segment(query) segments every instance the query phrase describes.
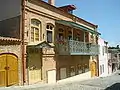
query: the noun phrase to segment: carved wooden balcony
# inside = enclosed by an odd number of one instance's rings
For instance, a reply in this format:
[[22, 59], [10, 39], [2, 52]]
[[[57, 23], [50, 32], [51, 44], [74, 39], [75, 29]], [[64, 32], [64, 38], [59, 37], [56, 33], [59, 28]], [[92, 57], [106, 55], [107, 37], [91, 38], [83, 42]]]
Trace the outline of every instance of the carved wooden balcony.
[[87, 43], [73, 40], [71, 40], [61, 43], [57, 43], [56, 47], [57, 45], [57, 50], [59, 55], [98, 55], [99, 53], [99, 45], [95, 44]]

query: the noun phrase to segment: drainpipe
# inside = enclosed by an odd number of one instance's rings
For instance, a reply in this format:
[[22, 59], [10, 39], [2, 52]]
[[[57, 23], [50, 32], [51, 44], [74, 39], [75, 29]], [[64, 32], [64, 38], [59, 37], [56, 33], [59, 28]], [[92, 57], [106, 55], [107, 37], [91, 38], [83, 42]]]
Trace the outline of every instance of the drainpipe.
[[[97, 56], [97, 76], [99, 76], [99, 53]], [[95, 41], [95, 45], [96, 43], [98, 45], [99, 35], [98, 38], [97, 42]], [[97, 31], [97, 27], [99, 26], [96, 26], [95, 31]], [[96, 41], [97, 37], [96, 36], [98, 35], [95, 35], [95, 39]], [[98, 51], [100, 50], [98, 46]]]
[[25, 82], [25, 67], [26, 69], [25, 65], [26, 67], [25, 54], [25, 48], [24, 35], [24, 31], [25, 27], [24, 29], [25, 24], [24, 26], [25, 22], [25, 0], [22, 0], [22, 62], [23, 76], [23, 86]]

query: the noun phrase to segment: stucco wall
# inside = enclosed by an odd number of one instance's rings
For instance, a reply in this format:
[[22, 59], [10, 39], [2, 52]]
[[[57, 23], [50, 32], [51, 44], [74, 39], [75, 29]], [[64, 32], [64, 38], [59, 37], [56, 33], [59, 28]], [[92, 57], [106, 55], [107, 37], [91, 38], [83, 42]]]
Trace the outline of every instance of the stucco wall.
[[1, 11], [0, 16], [0, 21], [11, 18], [18, 16], [21, 14], [21, 1], [23, 0], [0, 0], [0, 13]]
[[22, 7], [21, 9], [21, 4], [22, 0], [0, 0], [0, 13], [1, 11], [0, 16], [0, 36], [8, 37], [19, 38], [20, 38], [20, 25], [21, 13]]
[[19, 40], [20, 36], [20, 20], [21, 16], [14, 16], [16, 17], [9, 18], [5, 20], [0, 21], [0, 36], [7, 37], [18, 38]]

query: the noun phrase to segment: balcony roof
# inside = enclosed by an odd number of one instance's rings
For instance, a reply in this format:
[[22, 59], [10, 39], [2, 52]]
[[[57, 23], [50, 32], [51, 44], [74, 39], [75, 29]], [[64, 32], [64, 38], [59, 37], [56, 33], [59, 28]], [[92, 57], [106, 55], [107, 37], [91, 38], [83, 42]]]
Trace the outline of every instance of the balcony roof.
[[101, 35], [102, 34], [98, 32], [88, 28], [82, 25], [78, 24], [74, 22], [62, 20], [57, 20], [56, 22], [60, 24], [66, 25], [72, 27], [79, 29], [82, 29], [89, 32], [93, 34]]

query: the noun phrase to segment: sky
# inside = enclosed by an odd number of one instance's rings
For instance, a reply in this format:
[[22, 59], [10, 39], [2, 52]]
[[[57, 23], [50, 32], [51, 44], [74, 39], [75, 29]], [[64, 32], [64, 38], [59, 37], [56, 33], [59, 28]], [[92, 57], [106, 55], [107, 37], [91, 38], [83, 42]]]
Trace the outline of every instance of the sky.
[[98, 30], [101, 34], [101, 36], [100, 37], [107, 41], [108, 41], [109, 45], [114, 46], [116, 46], [116, 44], [120, 44], [120, 0], [56, 0], [55, 3], [57, 7], [62, 6], [70, 4], [74, 4], [77, 8], [78, 9], [74, 10], [74, 14], [79, 17], [94, 24], [98, 25]]

